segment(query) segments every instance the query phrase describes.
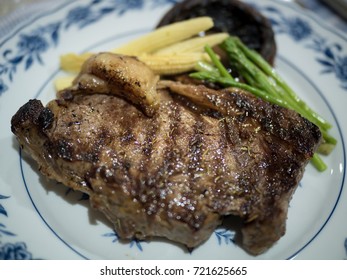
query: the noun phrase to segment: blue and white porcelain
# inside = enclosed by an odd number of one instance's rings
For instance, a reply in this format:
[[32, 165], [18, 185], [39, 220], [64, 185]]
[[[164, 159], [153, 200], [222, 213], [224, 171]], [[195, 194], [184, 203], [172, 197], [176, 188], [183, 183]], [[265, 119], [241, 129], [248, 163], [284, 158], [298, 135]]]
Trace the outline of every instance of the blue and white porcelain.
[[32, 98], [38, 98], [45, 103], [54, 98], [54, 79], [65, 74], [59, 71], [59, 55], [69, 52], [100, 51], [112, 49], [118, 45], [153, 29], [163, 14], [177, 1], [171, 0], [86, 0], [82, 1], [65, 1], [28, 19], [0, 38], [0, 259], [347, 259], [347, 229], [346, 152], [347, 124], [346, 120], [347, 88], [347, 35], [326, 24], [323, 20], [306, 13], [298, 6], [272, 0], [248, 0], [270, 19], [275, 30], [278, 49], [276, 67], [282, 76], [307, 103], [333, 124], [332, 133], [339, 142], [330, 157], [325, 158], [329, 170], [319, 174], [310, 164], [290, 204], [286, 235], [268, 251], [257, 257], [251, 256], [238, 247], [234, 231], [224, 227], [217, 228], [207, 242], [192, 251], [188, 251], [183, 247], [161, 239], [142, 241], [134, 240], [127, 242], [121, 241], [103, 216], [90, 208], [87, 200], [81, 193], [69, 191], [66, 187], [47, 180], [38, 172], [36, 164], [22, 152], [10, 130], [10, 119], [20, 106]]

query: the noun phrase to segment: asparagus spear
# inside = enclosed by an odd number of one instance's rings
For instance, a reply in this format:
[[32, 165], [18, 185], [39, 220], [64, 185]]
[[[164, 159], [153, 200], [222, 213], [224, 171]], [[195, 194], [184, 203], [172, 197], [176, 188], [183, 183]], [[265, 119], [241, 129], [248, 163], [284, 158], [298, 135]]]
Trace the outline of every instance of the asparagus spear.
[[303, 100], [301, 100], [272, 67], [255, 51], [250, 49], [242, 43], [240, 39], [236, 37], [229, 37], [222, 43], [222, 47], [228, 54], [231, 59], [237, 61], [244, 69], [239, 68], [240, 72], [248, 71], [252, 72], [255, 71], [253, 75], [256, 75], [256, 71], [260, 71], [265, 75], [257, 79], [264, 88], [271, 87], [269, 79], [270, 77], [275, 83], [272, 87], [274, 91], [276, 91], [281, 94], [282, 98], [287, 101], [287, 103], [291, 104], [292, 108], [299, 113], [324, 130], [331, 128], [331, 125], [310, 108]]

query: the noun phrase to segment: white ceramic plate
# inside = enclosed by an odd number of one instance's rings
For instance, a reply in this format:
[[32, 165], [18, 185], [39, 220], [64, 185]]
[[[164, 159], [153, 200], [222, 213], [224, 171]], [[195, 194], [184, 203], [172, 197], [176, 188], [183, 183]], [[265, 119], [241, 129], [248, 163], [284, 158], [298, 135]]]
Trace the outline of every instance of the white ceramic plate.
[[[15, 259], [21, 258], [44, 259], [254, 259], [233, 242], [234, 232], [221, 228], [217, 229], [207, 242], [192, 252], [187, 252], [183, 247], [161, 240], [142, 242], [120, 242], [108, 223], [102, 216], [91, 209], [81, 194], [68, 192], [66, 187], [47, 182], [39, 173], [34, 162], [21, 153], [16, 140], [10, 130], [10, 119], [17, 109], [31, 98], [39, 98], [45, 103], [55, 96], [52, 81], [61, 74], [58, 69], [59, 55], [68, 52], [98, 51], [110, 49], [125, 41], [151, 30], [174, 1], [164, 0], [137, 1], [88, 0], [67, 2], [30, 20], [0, 40], [0, 225], [0, 258]], [[273, 21], [278, 47], [276, 66], [281, 74], [299, 95], [333, 124], [332, 134], [338, 139], [338, 144], [332, 155], [325, 159], [329, 169], [321, 174], [309, 165], [290, 205], [286, 235], [267, 252], [255, 259], [345, 259], [347, 255], [347, 225], [345, 217], [347, 213], [347, 201], [345, 181], [346, 169], [345, 141], [347, 128], [345, 107], [347, 103], [347, 36], [336, 32], [296, 7], [270, 0], [254, 1], [259, 9]]]

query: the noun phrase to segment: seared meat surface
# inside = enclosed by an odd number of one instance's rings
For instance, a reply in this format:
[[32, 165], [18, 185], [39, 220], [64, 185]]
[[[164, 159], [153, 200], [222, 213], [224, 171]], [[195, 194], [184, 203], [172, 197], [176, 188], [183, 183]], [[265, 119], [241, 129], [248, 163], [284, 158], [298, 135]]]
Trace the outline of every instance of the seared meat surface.
[[62, 95], [44, 107], [39, 100], [31, 100], [20, 108], [12, 119], [11, 128], [22, 146], [37, 162], [42, 173], [48, 177], [89, 195], [91, 205], [106, 215], [121, 238], [128, 239], [133, 238], [144, 239], [154, 236], [161, 236], [193, 248], [205, 241], [227, 215], [239, 216], [242, 220], [242, 247], [250, 253], [256, 255], [266, 251], [285, 233], [288, 204], [303, 174], [304, 169], [320, 142], [321, 134], [317, 127], [294, 112], [263, 101], [243, 91], [235, 89], [213, 90], [204, 86], [186, 85], [175, 82], [162, 82], [158, 87], [158, 107], [151, 118], [147, 116], [133, 104], [117, 96], [106, 94], [89, 94], [77, 93], [67, 98]]

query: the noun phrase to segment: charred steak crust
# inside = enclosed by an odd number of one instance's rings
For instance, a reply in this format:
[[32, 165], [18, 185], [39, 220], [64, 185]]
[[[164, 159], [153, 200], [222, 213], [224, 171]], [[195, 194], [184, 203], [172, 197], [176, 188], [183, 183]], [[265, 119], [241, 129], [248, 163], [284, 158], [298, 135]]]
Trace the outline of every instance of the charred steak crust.
[[14, 134], [16, 132], [16, 128], [20, 125], [22, 125], [27, 122], [36, 124], [40, 129], [44, 130], [49, 127], [52, 123], [54, 117], [52, 113], [49, 109], [44, 108], [41, 102], [37, 100], [33, 99], [28, 102], [21, 107], [14, 116], [11, 121], [11, 130]]
[[158, 111], [152, 118], [147, 117], [132, 105], [119, 97], [99, 94], [91, 95], [76, 95], [72, 98], [52, 100], [44, 109], [40, 101], [32, 100], [19, 109], [11, 121], [12, 130], [21, 144], [37, 161], [43, 174], [72, 188], [88, 193], [91, 205], [105, 214], [110, 220], [121, 238], [147, 238], [153, 236], [161, 236], [193, 248], [204, 242], [228, 214], [242, 217], [242, 246], [252, 254], [260, 254], [269, 248], [284, 234], [288, 204], [302, 176], [305, 167], [318, 145], [321, 135], [317, 127], [294, 112], [260, 100], [241, 90], [230, 89], [218, 92], [202, 86], [193, 86], [220, 109], [214, 110], [203, 108], [164, 90], [160, 92], [161, 99]]

